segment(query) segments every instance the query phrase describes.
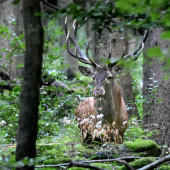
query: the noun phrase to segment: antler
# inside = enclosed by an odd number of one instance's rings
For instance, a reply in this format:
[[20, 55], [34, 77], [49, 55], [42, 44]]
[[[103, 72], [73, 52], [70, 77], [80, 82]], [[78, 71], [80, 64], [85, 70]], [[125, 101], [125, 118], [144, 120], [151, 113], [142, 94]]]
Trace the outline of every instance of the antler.
[[[86, 50], [86, 54], [87, 56], [84, 55], [80, 49], [80, 48], [77, 42], [77, 31], [84, 23], [84, 21], [82, 25], [78, 26], [78, 22], [76, 19], [73, 23], [73, 30], [74, 32], [72, 37], [71, 35], [70, 37], [69, 32], [67, 28], [67, 16], [65, 19], [65, 25], [66, 41], [66, 46], [68, 53], [72, 56], [76, 58], [83, 63], [91, 65], [94, 67], [97, 67], [97, 64], [91, 59], [90, 58], [88, 54], [89, 45], [87, 44]], [[76, 54], [73, 53], [69, 48], [69, 41], [70, 39], [73, 44], [74, 45]], [[85, 21], [87, 19], [86, 17]]]
[[[142, 40], [139, 45], [135, 50], [128, 54], [124, 56], [125, 52], [125, 46], [124, 48], [124, 52], [122, 57], [118, 60], [112, 63], [108, 64], [109, 67], [112, 67], [118, 64], [118, 63], [121, 59], [125, 60], [130, 57], [132, 57], [135, 61], [141, 53], [144, 47], [144, 44], [149, 34], [149, 31], [147, 30], [145, 30]], [[109, 59], [111, 56], [111, 46], [110, 48]]]

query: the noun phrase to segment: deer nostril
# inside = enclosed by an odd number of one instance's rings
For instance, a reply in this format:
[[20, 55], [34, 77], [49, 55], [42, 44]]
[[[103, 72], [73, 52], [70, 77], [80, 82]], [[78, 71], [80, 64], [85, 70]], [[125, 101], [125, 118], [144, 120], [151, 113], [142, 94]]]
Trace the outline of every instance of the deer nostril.
[[104, 95], [105, 94], [105, 90], [101, 87], [95, 87], [93, 95], [94, 94], [96, 96], [100, 95]]
[[95, 91], [97, 93], [101, 93], [102, 91], [102, 89], [98, 88], [96, 88]]

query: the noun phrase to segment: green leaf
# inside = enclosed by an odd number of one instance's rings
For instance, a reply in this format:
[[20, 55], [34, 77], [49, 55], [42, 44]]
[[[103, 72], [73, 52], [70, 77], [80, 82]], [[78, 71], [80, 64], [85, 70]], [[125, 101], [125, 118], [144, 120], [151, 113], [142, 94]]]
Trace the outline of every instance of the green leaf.
[[154, 47], [156, 48], [152, 48], [148, 49], [148, 58], [158, 57], [162, 55], [162, 52], [160, 47]]
[[12, 3], [12, 4], [16, 5], [21, 1], [19, 0], [14, 0]]
[[96, 16], [102, 16], [102, 13], [100, 12], [94, 12], [93, 15]]
[[20, 43], [19, 46], [23, 49], [25, 49], [25, 43]]
[[12, 54], [8, 53], [7, 52], [6, 59], [8, 59], [12, 56], [10, 55]]
[[161, 22], [162, 22], [162, 24], [169, 27], [170, 25], [170, 12], [167, 12]]
[[167, 32], [164, 32], [159, 36], [163, 39], [170, 39], [170, 31], [165, 31]]
[[161, 100], [163, 99], [158, 99], [159, 102], [163, 101]]
[[35, 16], [42, 16], [44, 14], [41, 12], [37, 12], [36, 11]]
[[24, 64], [23, 63], [19, 63], [15, 68], [23, 68], [24, 66]]

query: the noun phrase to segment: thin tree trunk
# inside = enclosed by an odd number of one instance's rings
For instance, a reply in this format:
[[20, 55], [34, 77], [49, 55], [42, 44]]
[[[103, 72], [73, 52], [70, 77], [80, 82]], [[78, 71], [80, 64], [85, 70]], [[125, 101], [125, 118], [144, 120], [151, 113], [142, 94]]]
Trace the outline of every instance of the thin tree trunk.
[[[35, 15], [41, 12], [40, 7], [40, 1], [38, 0], [37, 1], [31, 0], [26, 1], [22, 0], [23, 9], [23, 13], [25, 33], [26, 47], [26, 51], [24, 65], [24, 71], [22, 88], [20, 101], [21, 99], [19, 118], [17, 140], [16, 157], [16, 161], [20, 161], [25, 157], [31, 158], [35, 158], [36, 154], [36, 140], [37, 136], [38, 118], [39, 91], [40, 78], [41, 72], [42, 59], [43, 37], [43, 29], [41, 23], [41, 19], [39, 15], [37, 16]], [[33, 170], [34, 166], [28, 167], [30, 166], [25, 166], [16, 169], [19, 170]]]
[[[150, 31], [149, 36], [145, 44], [144, 56], [143, 75], [143, 95], [144, 99], [146, 99], [143, 105], [143, 112], [144, 110], [143, 119], [143, 128], [148, 132], [152, 132], [153, 134], [150, 138], [156, 141], [159, 145], [163, 145], [164, 143], [164, 134], [165, 128], [168, 124], [170, 120], [170, 103], [169, 96], [170, 92], [166, 89], [170, 89], [170, 80], [164, 81], [164, 77], [170, 70], [168, 69], [166, 70], [162, 68], [166, 65], [166, 61], [170, 56], [168, 56], [168, 55], [160, 61], [159, 62], [161, 55], [157, 56], [152, 56], [154, 57], [150, 58], [149, 59], [147, 51], [149, 48], [160, 47], [162, 51], [167, 51], [170, 46], [170, 41], [161, 39], [160, 36], [163, 30], [162, 28], [151, 28]], [[170, 140], [168, 140], [168, 144], [169, 142]]]
[[[0, 2], [0, 24], [4, 26], [6, 25], [13, 33], [13, 35], [18, 36], [22, 33], [23, 28], [22, 9], [22, 5], [20, 1], [17, 5], [13, 5], [11, 0], [6, 1], [8, 0]], [[0, 56], [2, 56], [1, 64], [6, 64], [5, 67], [5, 69], [6, 67], [9, 74], [10, 72], [10, 79], [12, 80], [17, 77], [22, 77], [23, 72], [23, 68], [15, 68], [19, 63], [23, 63], [24, 61], [24, 56], [21, 54], [20, 54], [16, 56], [11, 56], [12, 62], [9, 61], [11, 60], [7, 60], [6, 57], [7, 53], [5, 52], [0, 52]], [[10, 45], [10, 41], [8, 41], [0, 36], [0, 49], [4, 48], [7, 49], [11, 49]], [[12, 23], [15, 19], [16, 25], [13, 25]]]

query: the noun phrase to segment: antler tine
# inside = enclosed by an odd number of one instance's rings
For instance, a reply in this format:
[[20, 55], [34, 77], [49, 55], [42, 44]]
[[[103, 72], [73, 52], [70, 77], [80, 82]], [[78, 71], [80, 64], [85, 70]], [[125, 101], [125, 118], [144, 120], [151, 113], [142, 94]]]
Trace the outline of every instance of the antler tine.
[[89, 47], [89, 43], [87, 41], [86, 51], [86, 55], [88, 59], [93, 65], [95, 68], [97, 65], [90, 57], [88, 51]]
[[78, 26], [78, 29], [85, 23], [88, 18], [86, 17], [81, 25]]
[[67, 25], [67, 16], [65, 19], [65, 29], [66, 37], [68, 32]]
[[[120, 59], [114, 62], [109, 64], [108, 66], [111, 67], [116, 66], [114, 65], [118, 64], [119, 60], [124, 59], [124, 60], [130, 57], [133, 57], [133, 60], [137, 60], [138, 57], [141, 53], [144, 47], [144, 44], [149, 34], [149, 31], [147, 30], [145, 30], [142, 40], [139, 45], [135, 50], [128, 54], [124, 56], [124, 54], [123, 55]], [[125, 47], [124, 49], [124, 53], [125, 53]]]
[[137, 48], [133, 51], [125, 56], [124, 55], [124, 59], [126, 59], [130, 57], [134, 57], [133, 58], [135, 61], [141, 53], [144, 47], [144, 44], [149, 34], [149, 31], [147, 30], [145, 30], [144, 35], [143, 34], [142, 40]]
[[77, 35], [78, 25], [78, 20], [74, 20], [73, 25], [74, 35], [75, 39], [77, 39]]
[[[79, 58], [73, 53], [72, 52], [69, 48], [69, 40], [70, 36], [69, 35], [69, 30], [66, 35], [67, 35], [66, 40], [66, 46], [68, 53], [72, 56], [76, 58]], [[65, 30], [66, 30], [66, 29], [65, 28]]]
[[111, 57], [112, 47], [110, 42], [109, 50], [109, 54], [108, 59], [112, 58]]
[[[92, 60], [85, 56], [80, 49], [79, 45], [78, 44], [76, 39], [77, 35], [78, 25], [78, 21], [76, 20], [74, 21], [73, 26], [74, 33], [72, 37], [71, 35], [70, 37], [69, 32], [67, 28], [67, 18], [66, 16], [65, 23], [65, 32], [67, 37], [66, 38], [66, 47], [69, 54], [75, 58], [76, 58], [83, 63], [91, 65], [95, 67], [98, 65]], [[75, 48], [76, 54], [73, 53], [69, 48], [69, 41], [70, 39], [73, 44]]]
[[126, 49], [125, 45], [124, 47], [124, 51], [121, 58], [123, 59], [125, 55]]
[[[119, 61], [124, 58], [125, 53], [125, 49], [126, 49], [124, 46], [124, 50], [122, 55], [120, 59], [111, 63], [108, 64], [109, 67], [112, 67], [116, 65], [116, 63], [117, 65]], [[111, 57], [111, 53], [109, 53], [109, 58], [110, 56], [109, 60]]]

